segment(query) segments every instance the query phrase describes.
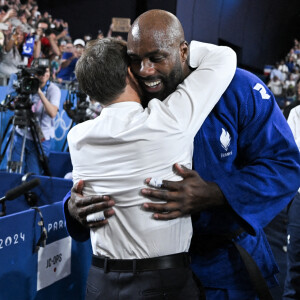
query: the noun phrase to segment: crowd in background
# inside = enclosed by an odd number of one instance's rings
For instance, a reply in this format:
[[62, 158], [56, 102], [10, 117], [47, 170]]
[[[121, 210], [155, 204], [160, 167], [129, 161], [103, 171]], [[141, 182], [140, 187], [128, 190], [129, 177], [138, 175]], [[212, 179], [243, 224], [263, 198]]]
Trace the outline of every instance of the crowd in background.
[[[85, 34], [82, 38], [73, 40], [69, 32], [68, 23], [61, 19], [54, 18], [47, 12], [40, 12], [36, 0], [30, 0], [24, 1], [18, 0], [1, 0], [0, 13], [0, 85], [7, 85], [10, 75], [19, 72], [18, 66], [23, 65], [30, 66], [33, 60], [37, 58], [46, 58], [50, 60], [52, 80], [56, 81], [60, 87], [64, 87], [64, 83], [67, 83], [75, 79], [74, 71], [77, 60], [81, 55], [86, 43], [94, 37], [89, 33]], [[300, 83], [297, 89], [300, 78], [300, 42], [295, 38], [294, 44], [283, 60], [276, 62], [267, 78], [267, 84], [275, 96], [280, 107], [284, 112], [286, 118], [291, 108], [297, 105], [300, 100]], [[97, 34], [96, 38], [102, 38], [106, 35], [100, 29]], [[111, 36], [113, 31], [113, 25], [111, 25], [106, 36]]]
[[[36, 1], [30, 0], [23, 2], [19, 0], [0, 0], [0, 85], [7, 85], [11, 76], [19, 71], [19, 66], [22, 65], [30, 67], [34, 59], [43, 58], [48, 59], [51, 71], [51, 79], [56, 82], [59, 87], [65, 87], [65, 84], [72, 82], [75, 78], [74, 72], [76, 63], [83, 51], [87, 42], [94, 38], [104, 38], [104, 34], [100, 29], [95, 37], [88, 33], [81, 38], [73, 40], [70, 34], [68, 24], [65, 20], [55, 18], [47, 12], [40, 12]], [[281, 61], [276, 63], [268, 75], [266, 82], [276, 98], [278, 103], [287, 119], [291, 109], [300, 104], [300, 42], [295, 38], [293, 47]], [[100, 114], [101, 108], [92, 101], [87, 113], [90, 113], [89, 117], [93, 118]], [[112, 36], [113, 28], [112, 24], [106, 36]], [[300, 110], [297, 117], [300, 121]]]
[[298, 101], [300, 101], [300, 42], [296, 39], [294, 39], [294, 45], [287, 54], [285, 58], [275, 63], [275, 65], [271, 71], [269, 75], [269, 80], [267, 84], [273, 93], [277, 100], [278, 104], [283, 111], [286, 118], [288, 117], [289, 112], [294, 106], [298, 105]]
[[[75, 79], [74, 71], [77, 60], [81, 55], [86, 43], [94, 37], [89, 33], [85, 34], [82, 39], [73, 40], [69, 32], [68, 23], [61, 19], [54, 18], [47, 11], [40, 13], [36, 0], [29, 0], [25, 1], [17, 0], [2, 0], [0, 8], [0, 85], [6, 85], [11, 74], [18, 73], [18, 65], [25, 65], [30, 66], [33, 60], [37, 58], [46, 58], [50, 60], [51, 68], [51, 75], [52, 79], [62, 86], [64, 82], [68, 82]], [[300, 42], [295, 38], [293, 46], [284, 59], [279, 62], [276, 62], [269, 75], [267, 80], [267, 84], [275, 96], [281, 109], [286, 111], [285, 114], [287, 116], [290, 109], [290, 105], [294, 106], [300, 98], [300, 83], [299, 86], [299, 92], [297, 87], [300, 76]], [[96, 38], [102, 38], [106, 35], [100, 29], [97, 34]], [[113, 25], [111, 25], [106, 36], [111, 36], [113, 31]]]
[[[82, 52], [85, 46], [86, 42], [93, 38], [91, 34], [87, 34], [81, 39], [73, 40], [69, 32], [68, 23], [61, 19], [54, 18], [47, 12], [40, 12], [36, 1], [32, 0], [25, 1], [15, 0], [2, 0], [0, 8], [0, 78], [0, 85], [6, 85], [11, 74], [19, 72], [18, 66], [25, 65], [29, 67], [34, 59], [41, 58], [45, 58], [50, 59], [52, 79], [61, 84], [65, 81], [71, 81], [75, 79], [74, 71], [76, 63]], [[99, 30], [96, 38], [104, 38], [103, 32]], [[113, 26], [111, 25], [107, 36], [112, 36]]]

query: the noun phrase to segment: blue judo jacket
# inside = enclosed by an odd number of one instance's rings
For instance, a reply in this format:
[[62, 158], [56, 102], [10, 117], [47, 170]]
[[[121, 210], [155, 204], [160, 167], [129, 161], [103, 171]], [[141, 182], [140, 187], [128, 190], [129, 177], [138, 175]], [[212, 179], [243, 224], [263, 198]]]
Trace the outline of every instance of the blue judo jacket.
[[[235, 239], [245, 248], [254, 259], [270, 285], [276, 285], [275, 274], [278, 270], [268, 243], [262, 229], [285, 207], [294, 196], [300, 184], [300, 155], [289, 127], [272, 94], [262, 81], [252, 74], [244, 70], [238, 69], [231, 83], [196, 135], [194, 143], [194, 168], [204, 180], [216, 182], [221, 189], [233, 211], [202, 212], [193, 216], [193, 223], [194, 233], [201, 241], [201, 235], [206, 234], [212, 235], [232, 232], [241, 227], [246, 231]], [[206, 287], [237, 289], [251, 289], [248, 276], [240, 257], [235, 248], [230, 245], [216, 250], [204, 256], [196, 252], [191, 252], [193, 270]], [[89, 230], [84, 228], [71, 218], [65, 204], [70, 195], [69, 191], [63, 202], [68, 231], [72, 237], [79, 241], [86, 241], [89, 237]]]
[[[231, 83], [196, 135], [194, 143], [194, 168], [204, 180], [216, 182], [233, 210], [208, 212], [203, 212], [193, 216], [193, 225], [194, 233], [201, 242], [201, 236], [207, 235], [225, 234], [236, 230], [241, 227], [246, 230], [235, 240], [246, 249], [256, 262], [270, 286], [276, 284], [275, 274], [278, 270], [268, 243], [262, 229], [284, 208], [295, 195], [300, 183], [299, 153], [290, 129], [271, 92], [261, 80], [254, 75], [242, 69], [238, 69]], [[205, 287], [237, 289], [249, 289], [249, 278], [239, 254], [233, 246], [229, 244], [203, 255], [192, 250], [192, 268]]]

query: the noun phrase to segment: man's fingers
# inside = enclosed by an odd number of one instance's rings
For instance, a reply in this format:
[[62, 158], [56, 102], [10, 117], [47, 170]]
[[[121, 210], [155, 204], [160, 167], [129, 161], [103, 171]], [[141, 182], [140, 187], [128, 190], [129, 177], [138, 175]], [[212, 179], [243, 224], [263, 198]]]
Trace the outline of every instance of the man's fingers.
[[176, 162], [173, 166], [173, 169], [176, 174], [184, 178], [186, 178], [192, 176], [194, 173], [194, 171], [185, 167], [186, 166], [181, 165], [177, 163]]
[[[79, 207], [86, 207], [95, 204], [104, 203], [108, 204], [106, 203], [109, 202], [109, 205], [110, 206], [114, 205], [115, 204], [114, 201], [113, 200], [111, 200], [110, 196], [82, 196], [84, 197], [76, 198], [75, 197], [76, 206]], [[109, 201], [113, 201], [113, 202], [110, 202]]]
[[182, 216], [183, 215], [180, 211], [176, 210], [177, 211], [174, 211], [166, 213], [160, 214], [162, 213], [157, 213], [153, 214], [153, 218], [157, 220], [170, 220], [175, 219]]
[[87, 223], [87, 226], [90, 228], [98, 228], [102, 227], [108, 223], [108, 220], [106, 219], [104, 220], [95, 222], [91, 222]]
[[106, 219], [110, 218], [111, 216], [115, 215], [115, 211], [112, 209], [108, 209], [104, 211], [104, 215]]
[[82, 217], [86, 218], [87, 215], [90, 214], [100, 211], [102, 211], [109, 208], [113, 207], [115, 203], [113, 200], [109, 200], [111, 201], [105, 201], [86, 206], [86, 207], [79, 208], [78, 213], [79, 216]]
[[162, 183], [162, 188], [165, 189], [169, 190], [170, 191], [178, 191], [179, 187], [179, 182], [173, 181], [163, 180]]
[[83, 194], [84, 182], [83, 180], [79, 180], [78, 182], [74, 187], [74, 191], [77, 193], [82, 195]]
[[168, 212], [179, 210], [180, 207], [179, 207], [178, 203], [174, 202], [170, 202], [168, 203], [164, 203], [160, 204], [156, 203], [144, 203], [143, 206], [145, 210], [155, 212], [162, 213], [170, 213]]
[[170, 196], [169, 194], [172, 192], [160, 190], [148, 189], [145, 188], [141, 190], [142, 195], [147, 196], [145, 197], [150, 197], [157, 198], [161, 200], [168, 200]]
[[178, 190], [178, 182], [175, 181], [161, 180], [161, 186], [154, 184], [152, 183], [155, 182], [155, 183], [159, 180], [155, 180], [152, 178], [148, 178], [144, 181], [151, 187], [152, 186], [157, 188], [166, 189], [170, 191], [174, 191]]
[[108, 219], [112, 216], [115, 215], [115, 211], [112, 209], [108, 209], [104, 211], [104, 213], [105, 219], [100, 221], [89, 222], [85, 222], [88, 227], [91, 228], [98, 228], [103, 226], [107, 224], [108, 223]]

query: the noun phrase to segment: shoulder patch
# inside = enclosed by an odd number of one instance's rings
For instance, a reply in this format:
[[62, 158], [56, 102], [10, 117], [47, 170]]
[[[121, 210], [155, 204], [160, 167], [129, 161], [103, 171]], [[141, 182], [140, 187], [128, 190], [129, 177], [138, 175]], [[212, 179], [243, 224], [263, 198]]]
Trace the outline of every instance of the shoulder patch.
[[270, 99], [271, 96], [268, 94], [265, 88], [262, 84], [258, 83], [257, 82], [253, 89], [260, 92], [262, 99]]

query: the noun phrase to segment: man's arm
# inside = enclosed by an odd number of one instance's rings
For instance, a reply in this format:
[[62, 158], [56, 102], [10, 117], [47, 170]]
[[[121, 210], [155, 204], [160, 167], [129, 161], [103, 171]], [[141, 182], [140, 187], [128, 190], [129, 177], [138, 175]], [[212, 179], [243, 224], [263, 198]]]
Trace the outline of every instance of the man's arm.
[[[153, 217], [157, 219], [164, 220], [174, 219], [184, 215], [214, 208], [230, 208], [222, 192], [216, 183], [204, 181], [196, 171], [188, 169], [178, 164], [173, 164], [174, 172], [184, 179], [181, 181], [171, 181], [163, 180], [162, 190], [158, 189], [157, 190], [151, 189], [142, 189], [142, 195], [149, 196], [167, 201], [167, 203], [158, 204], [152, 203], [146, 203], [143, 205], [145, 209], [155, 212]], [[145, 182], [149, 183], [151, 178], [147, 178]]]
[[[63, 201], [63, 209], [66, 221], [67, 229], [71, 237], [78, 241], [84, 241], [89, 239], [89, 229], [95, 227], [101, 227], [107, 224], [109, 218], [115, 214], [115, 212], [112, 208], [115, 203], [109, 196], [91, 196], [85, 197], [81, 194], [84, 186], [84, 183], [81, 179], [71, 190], [65, 197]], [[86, 216], [97, 211], [104, 211], [105, 220], [100, 221], [88, 222], [86, 220]]]
[[[232, 49], [199, 42], [193, 42], [190, 55], [190, 67], [198, 67], [184, 82], [177, 91], [165, 100], [166, 105], [173, 114], [178, 114], [178, 118], [183, 123], [188, 125], [190, 134], [195, 134], [207, 116], [219, 99], [222, 94], [229, 84], [234, 74], [236, 67], [236, 55]], [[75, 203], [76, 199], [81, 199], [82, 202], [87, 203], [86, 200], [89, 197], [80, 198], [73, 189], [69, 203], [70, 214], [73, 218], [77, 218], [80, 223], [84, 224], [87, 214], [87, 210], [81, 210], [81, 217], [78, 219], [80, 206]], [[88, 208], [90, 214], [104, 209], [98, 207], [90, 202]], [[89, 225], [96, 227], [97, 223], [89, 223]], [[184, 109], [185, 113], [181, 114]], [[95, 203], [99, 200], [95, 200]]]
[[[169, 111], [180, 125], [181, 129], [189, 135], [194, 136], [197, 132], [230, 83], [234, 75], [236, 68], [236, 54], [230, 47], [218, 46], [211, 44], [192, 41], [190, 47], [189, 63], [190, 67], [196, 68], [177, 88], [175, 92], [170, 94], [163, 102], [167, 107]], [[151, 108], [151, 101], [148, 106]]]
[[54, 55], [61, 56], [61, 52], [60, 51], [57, 43], [57, 39], [54, 33], [50, 34], [48, 38], [51, 46], [52, 51], [56, 54]]
[[[255, 83], [251, 82], [248, 93], [244, 94], [245, 100], [239, 104], [238, 127], [237, 126], [238, 138], [237, 149], [238, 155], [235, 168], [230, 172], [223, 172], [212, 182], [205, 181], [193, 171], [180, 172], [184, 179], [176, 183], [170, 182], [163, 182], [163, 186], [170, 190], [159, 190], [143, 189], [142, 193], [146, 196], [166, 200], [166, 204], [147, 203], [143, 206], [149, 210], [155, 212], [154, 216], [158, 219], [170, 219], [182, 216], [186, 214], [229, 207], [236, 219], [248, 232], [253, 233], [255, 229], [263, 227], [285, 207], [293, 197], [300, 185], [299, 153], [290, 130], [270, 91], [265, 88], [262, 82], [259, 86], [265, 89], [265, 93], [259, 89], [254, 89]], [[208, 172], [215, 174], [214, 170]], [[199, 151], [197, 155], [202, 155]]]

